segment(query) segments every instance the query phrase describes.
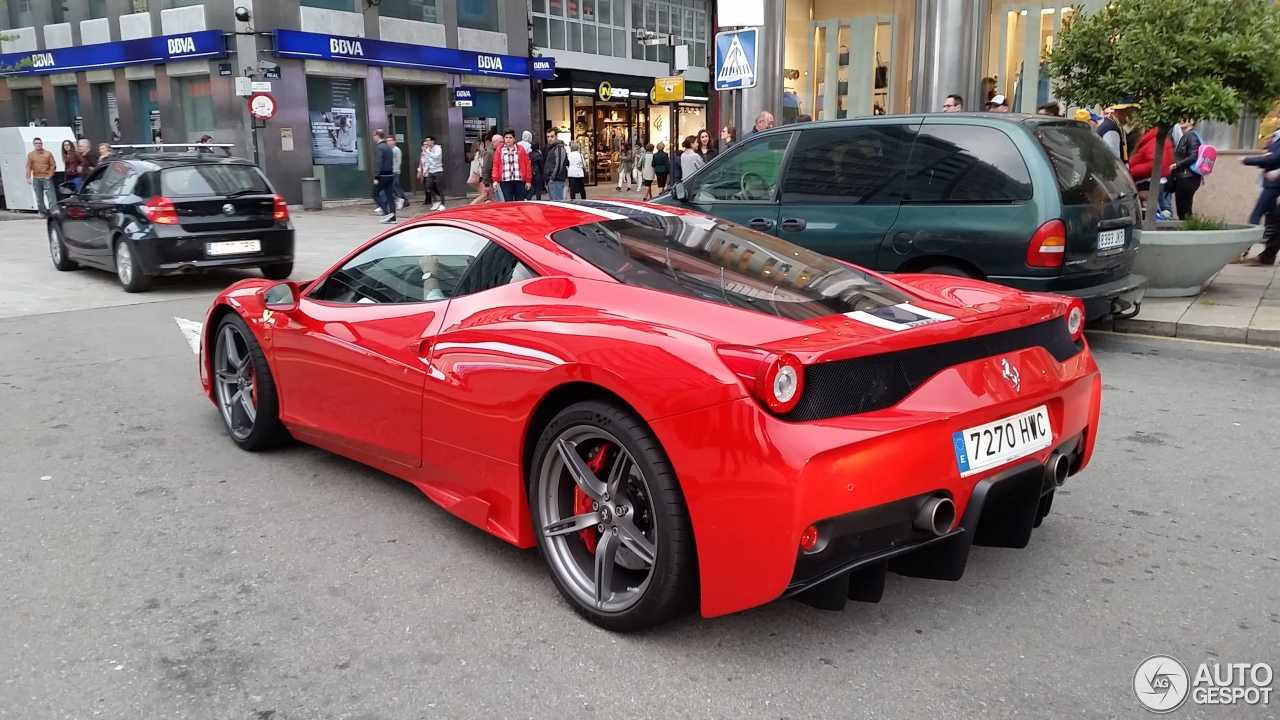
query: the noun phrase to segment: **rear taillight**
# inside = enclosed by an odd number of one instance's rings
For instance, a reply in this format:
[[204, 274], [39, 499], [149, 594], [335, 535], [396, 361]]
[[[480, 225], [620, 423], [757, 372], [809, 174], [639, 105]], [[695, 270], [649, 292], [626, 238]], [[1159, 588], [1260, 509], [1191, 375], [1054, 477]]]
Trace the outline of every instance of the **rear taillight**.
[[1073, 341], [1078, 341], [1083, 333], [1085, 322], [1085, 312], [1083, 302], [1078, 299], [1073, 299], [1065, 316], [1065, 320], [1069, 332]]
[[1053, 220], [1044, 224], [1036, 231], [1031, 240], [1027, 250], [1026, 261], [1029, 266], [1041, 268], [1059, 268], [1063, 266], [1066, 247], [1066, 232], [1064, 224], [1059, 220]]
[[172, 200], [161, 196], [154, 196], [141, 206], [141, 212], [151, 223], [168, 225], [175, 224], [179, 222], [175, 206]]
[[757, 400], [775, 414], [783, 415], [795, 408], [803, 394], [804, 380], [803, 366], [795, 356], [788, 353], [776, 353], [753, 347], [724, 345], [718, 348], [719, 355], [728, 368], [737, 375]]
[[278, 221], [281, 220], [285, 220], [289, 218], [289, 212], [287, 204], [283, 198], [277, 194], [274, 197], [274, 219]]

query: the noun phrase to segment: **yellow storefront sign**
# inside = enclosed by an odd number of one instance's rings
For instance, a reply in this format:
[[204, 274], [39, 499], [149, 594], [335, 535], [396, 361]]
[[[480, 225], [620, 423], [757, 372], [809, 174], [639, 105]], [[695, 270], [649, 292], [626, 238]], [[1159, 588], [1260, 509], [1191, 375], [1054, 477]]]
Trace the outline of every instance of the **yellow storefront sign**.
[[653, 96], [655, 102], [665, 103], [672, 102], [682, 102], [685, 98], [685, 81], [683, 77], [656, 78]]

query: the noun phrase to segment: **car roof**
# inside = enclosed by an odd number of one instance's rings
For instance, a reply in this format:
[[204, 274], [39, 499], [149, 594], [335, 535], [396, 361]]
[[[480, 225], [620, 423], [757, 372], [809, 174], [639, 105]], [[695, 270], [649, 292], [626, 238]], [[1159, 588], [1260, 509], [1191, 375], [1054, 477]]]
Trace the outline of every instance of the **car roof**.
[[1084, 124], [1071, 118], [1029, 114], [977, 112], [956, 113], [929, 113], [875, 116], [814, 121], [798, 124], [777, 125], [773, 128], [748, 136], [751, 138], [799, 130], [804, 131], [817, 128], [860, 127], [870, 125], [891, 125], [920, 123], [926, 121], [933, 123], [952, 123], [963, 121], [969, 124], [998, 125], [1033, 126], [1048, 124]]
[[216, 165], [230, 165], [255, 166], [254, 162], [242, 158], [217, 156], [196, 152], [183, 155], [176, 155], [172, 153], [138, 153], [116, 156], [108, 156], [108, 160], [152, 165], [154, 169], [161, 169], [170, 167], [211, 164]]

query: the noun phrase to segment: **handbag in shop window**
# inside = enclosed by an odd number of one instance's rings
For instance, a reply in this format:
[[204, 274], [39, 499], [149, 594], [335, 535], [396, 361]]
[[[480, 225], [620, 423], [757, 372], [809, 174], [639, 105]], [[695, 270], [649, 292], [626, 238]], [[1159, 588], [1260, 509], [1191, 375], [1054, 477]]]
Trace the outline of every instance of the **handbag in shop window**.
[[842, 67], [847, 67], [849, 64], [849, 51], [847, 46], [841, 45], [839, 49], [838, 64]]
[[886, 88], [888, 83], [888, 66], [883, 61], [879, 52], [876, 52], [876, 65], [874, 79], [874, 88], [878, 90]]

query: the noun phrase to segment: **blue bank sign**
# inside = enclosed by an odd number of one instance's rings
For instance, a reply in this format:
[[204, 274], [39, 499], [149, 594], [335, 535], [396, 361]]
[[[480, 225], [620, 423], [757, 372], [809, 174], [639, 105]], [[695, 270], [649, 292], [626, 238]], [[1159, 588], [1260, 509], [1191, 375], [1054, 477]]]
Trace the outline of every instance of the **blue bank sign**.
[[554, 58], [536, 58], [532, 60], [532, 68], [531, 77], [536, 80], [555, 79], [555, 62]]
[[222, 32], [217, 29], [184, 34], [129, 40], [118, 42], [48, 49], [43, 51], [0, 54], [0, 67], [12, 67], [29, 59], [29, 65], [12, 72], [16, 75], [31, 75], [80, 72], [121, 67], [226, 57], [228, 53]]
[[523, 79], [530, 78], [530, 60], [523, 57], [417, 45], [379, 40], [278, 29], [274, 31], [275, 44], [274, 53], [279, 57], [322, 60], [439, 71], [451, 73], [485, 75]]

